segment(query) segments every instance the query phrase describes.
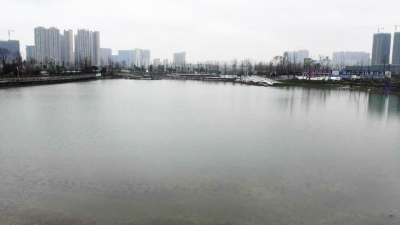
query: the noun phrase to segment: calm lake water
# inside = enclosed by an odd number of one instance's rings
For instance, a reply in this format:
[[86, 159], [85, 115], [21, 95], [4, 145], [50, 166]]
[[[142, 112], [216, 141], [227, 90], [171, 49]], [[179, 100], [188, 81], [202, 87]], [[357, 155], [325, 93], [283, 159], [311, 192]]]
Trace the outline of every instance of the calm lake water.
[[400, 97], [392, 95], [329, 89], [255, 87], [226, 83], [190, 81], [171, 81], [103, 80], [88, 82], [0, 89], [0, 224], [108, 224], [128, 225], [260, 224], [400, 224]]

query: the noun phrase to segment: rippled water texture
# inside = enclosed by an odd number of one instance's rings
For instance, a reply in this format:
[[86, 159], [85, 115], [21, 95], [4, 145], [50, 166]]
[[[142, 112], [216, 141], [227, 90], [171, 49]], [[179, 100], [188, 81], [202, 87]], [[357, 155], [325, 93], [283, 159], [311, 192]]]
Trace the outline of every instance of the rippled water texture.
[[326, 89], [254, 87], [228, 83], [211, 83], [192, 81], [167, 81], [108, 80], [66, 84], [0, 89], [0, 224], [98, 224], [145, 225], [247, 224], [400, 224], [400, 98], [392, 95]]

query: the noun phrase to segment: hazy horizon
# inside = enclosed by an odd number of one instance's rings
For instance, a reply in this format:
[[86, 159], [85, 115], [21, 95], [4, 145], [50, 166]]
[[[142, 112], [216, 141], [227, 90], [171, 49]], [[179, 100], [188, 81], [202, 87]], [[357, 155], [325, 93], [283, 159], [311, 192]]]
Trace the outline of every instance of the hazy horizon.
[[[400, 5], [399, 1], [369, 1], [353, 0], [340, 2], [331, 0], [322, 2], [314, 0], [304, 1], [268, 1], [254, 0], [245, 2], [221, 0], [189, 1], [178, 0], [168, 1], [153, 0], [147, 1], [129, 1], [119, 0], [106, 3], [92, 0], [87, 1], [13, 0], [3, 0], [2, 8], [11, 9], [0, 15], [1, 25], [0, 30], [14, 30], [11, 34], [11, 39], [20, 41], [21, 52], [25, 55], [25, 45], [34, 45], [34, 28], [39, 26], [48, 27], [57, 27], [61, 31], [71, 29], [76, 33], [77, 29], [87, 29], [100, 32], [101, 48], [111, 48], [114, 55], [120, 50], [140, 48], [150, 50], [152, 59], [158, 58], [171, 60], [174, 52], [187, 51], [187, 62], [214, 60], [225, 60], [250, 58], [257, 61], [269, 61], [276, 55], [282, 55], [284, 51], [306, 49], [310, 51], [310, 56], [316, 58], [319, 54], [331, 57], [333, 52], [344, 51], [363, 51], [371, 53], [373, 34], [378, 30], [358, 27], [374, 27], [378, 24], [390, 25], [400, 21], [397, 16]], [[391, 33], [395, 30], [394, 26], [386, 26], [381, 32]], [[0, 40], [8, 40], [7, 32], [1, 31]]]

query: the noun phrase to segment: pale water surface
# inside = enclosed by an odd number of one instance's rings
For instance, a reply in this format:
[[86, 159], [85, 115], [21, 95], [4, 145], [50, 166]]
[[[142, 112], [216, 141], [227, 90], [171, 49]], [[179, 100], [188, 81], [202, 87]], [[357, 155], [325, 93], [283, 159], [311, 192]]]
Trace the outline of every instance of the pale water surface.
[[223, 83], [188, 81], [168, 81], [103, 80], [79, 83], [0, 89], [0, 224], [151, 224], [179, 224], [400, 224], [400, 101], [399, 96], [343, 90], [296, 88], [269, 88]]

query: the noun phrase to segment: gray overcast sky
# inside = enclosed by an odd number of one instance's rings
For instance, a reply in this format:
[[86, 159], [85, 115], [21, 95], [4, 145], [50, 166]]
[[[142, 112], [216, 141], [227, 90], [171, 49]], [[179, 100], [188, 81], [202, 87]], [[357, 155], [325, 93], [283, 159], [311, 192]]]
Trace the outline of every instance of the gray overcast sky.
[[[50, 27], [54, 26], [61, 30], [66, 29], [87, 29], [100, 31], [102, 48], [112, 48], [114, 55], [119, 50], [139, 48], [151, 49], [151, 58], [172, 59], [172, 52], [187, 51], [187, 61], [210, 60], [225, 60], [250, 58], [254, 60], [270, 61], [274, 55], [280, 55], [287, 50], [309, 49], [311, 56], [316, 57], [320, 54], [331, 56], [333, 51], [365, 51], [370, 53], [372, 48], [372, 34], [377, 31], [373, 29], [361, 29], [356, 27], [373, 27], [377, 24], [400, 24], [400, 0], [281, 0], [277, 1], [261, 0], [125, 0], [104, 1], [95, 0], [1, 0], [0, 30], [11, 29], [15, 30], [11, 37], [20, 41], [22, 51], [25, 55], [25, 45], [34, 45], [34, 28], [38, 26]], [[7, 32], [0, 32], [0, 39], [7, 39]], [[394, 27], [385, 27], [384, 32], [394, 32]]]

